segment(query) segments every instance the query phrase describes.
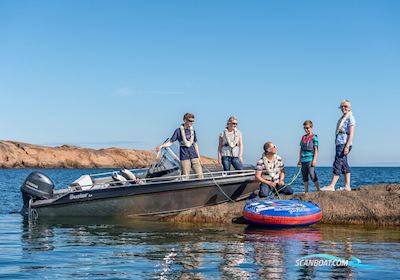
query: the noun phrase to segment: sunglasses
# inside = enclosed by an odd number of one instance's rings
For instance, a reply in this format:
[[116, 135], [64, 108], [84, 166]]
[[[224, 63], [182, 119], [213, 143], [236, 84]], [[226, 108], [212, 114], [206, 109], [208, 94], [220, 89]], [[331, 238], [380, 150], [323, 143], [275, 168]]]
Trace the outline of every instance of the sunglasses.
[[312, 127], [304, 127], [304, 129], [310, 129]]
[[192, 123], [196, 120], [192, 119], [188, 119], [185, 121], [187, 121], [191, 123]]
[[349, 108], [349, 106], [347, 105], [341, 105], [340, 108]]
[[234, 122], [230, 123], [233, 125], [238, 125], [238, 123], [232, 123]]

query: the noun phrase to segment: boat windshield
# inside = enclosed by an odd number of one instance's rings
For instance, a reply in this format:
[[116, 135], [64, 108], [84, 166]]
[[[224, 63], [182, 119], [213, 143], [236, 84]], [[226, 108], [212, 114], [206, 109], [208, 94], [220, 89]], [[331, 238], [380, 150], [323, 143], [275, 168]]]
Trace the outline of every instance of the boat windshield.
[[179, 146], [176, 144], [174, 144], [169, 147], [161, 149], [161, 150], [158, 156], [158, 159], [153, 167], [162, 167], [166, 169], [173, 169], [177, 167], [179, 168], [180, 166], [180, 161], [178, 156], [177, 155], [177, 151], [179, 150]]

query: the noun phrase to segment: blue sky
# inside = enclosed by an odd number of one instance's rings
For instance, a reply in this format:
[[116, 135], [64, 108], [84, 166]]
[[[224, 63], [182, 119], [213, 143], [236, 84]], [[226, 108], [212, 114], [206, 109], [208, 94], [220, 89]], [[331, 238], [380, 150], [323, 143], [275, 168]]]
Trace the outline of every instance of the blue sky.
[[49, 145], [67, 143], [98, 148], [113, 146], [142, 149], [152, 148], [167, 138], [180, 123], [183, 114], [188, 111], [196, 115], [196, 128], [202, 154], [216, 157], [217, 139], [229, 115], [236, 115], [245, 140], [245, 160], [253, 164], [260, 155], [264, 141], [271, 140], [277, 144], [279, 152], [290, 166], [297, 162], [299, 139], [303, 133], [302, 122], [306, 119], [313, 120], [320, 142], [320, 165], [330, 166], [334, 155], [334, 130], [340, 114], [338, 107], [341, 98], [351, 99], [357, 123], [356, 134], [350, 161], [354, 165], [400, 165], [399, 137], [400, 69], [400, 2], [395, 1], [5, 1], [0, 2], [0, 91], [1, 111], [0, 138]]

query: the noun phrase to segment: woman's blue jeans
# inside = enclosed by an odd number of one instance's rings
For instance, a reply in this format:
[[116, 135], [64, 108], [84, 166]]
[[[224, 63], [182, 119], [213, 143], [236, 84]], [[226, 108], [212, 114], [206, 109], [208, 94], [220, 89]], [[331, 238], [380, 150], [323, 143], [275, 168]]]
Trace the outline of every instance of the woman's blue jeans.
[[243, 170], [243, 166], [240, 161], [238, 157], [223, 156], [221, 160], [222, 160], [222, 163], [224, 171], [230, 171], [231, 167], [232, 164], [234, 168], [236, 170]]

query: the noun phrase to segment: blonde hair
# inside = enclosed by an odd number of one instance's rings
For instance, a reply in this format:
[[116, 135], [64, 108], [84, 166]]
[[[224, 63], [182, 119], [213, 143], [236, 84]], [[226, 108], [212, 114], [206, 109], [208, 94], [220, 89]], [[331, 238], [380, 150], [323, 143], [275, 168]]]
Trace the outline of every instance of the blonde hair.
[[313, 124], [311, 120], [306, 120], [305, 122], [304, 120], [303, 126], [308, 125], [311, 127], [313, 127]]
[[229, 125], [229, 123], [233, 122], [231, 121], [236, 121], [237, 123], [238, 120], [236, 116], [230, 116], [227, 121], [227, 125]]

